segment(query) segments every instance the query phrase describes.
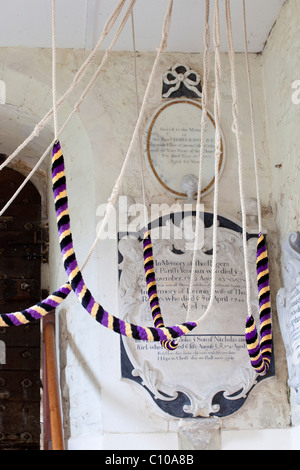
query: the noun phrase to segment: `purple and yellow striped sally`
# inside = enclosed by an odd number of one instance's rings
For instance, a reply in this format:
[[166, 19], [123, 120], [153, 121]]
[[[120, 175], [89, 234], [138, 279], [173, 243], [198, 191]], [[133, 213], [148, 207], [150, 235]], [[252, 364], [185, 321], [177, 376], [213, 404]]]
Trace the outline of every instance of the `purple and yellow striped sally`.
[[245, 333], [246, 343], [252, 366], [258, 374], [263, 375], [267, 372], [270, 366], [272, 353], [272, 334], [271, 311], [268, 256], [264, 234], [260, 233], [259, 234], [257, 245], [256, 270], [257, 270], [257, 282], [259, 302], [260, 336], [259, 337], [253, 316], [251, 314], [247, 319]]
[[66, 283], [58, 290], [54, 292], [45, 299], [33, 306], [23, 310], [17, 312], [0, 314], [0, 327], [7, 327], [24, 325], [26, 324], [40, 319], [58, 307], [69, 294], [72, 290], [70, 284]]
[[55, 309], [64, 301], [73, 289], [83, 307], [102, 325], [122, 335], [138, 340], [148, 341], [171, 342], [175, 339], [187, 334], [197, 326], [195, 322], [189, 322], [169, 327], [143, 327], [126, 322], [108, 313], [94, 299], [92, 295], [85, 285], [83, 278], [78, 266], [74, 251], [70, 223], [64, 161], [59, 142], [56, 142], [53, 148], [52, 157], [52, 180], [56, 214], [60, 245], [65, 268], [70, 282], [65, 283], [61, 288], [54, 292], [45, 299], [33, 306], [18, 312], [0, 314], [0, 327], [7, 327], [23, 325], [40, 319]]
[[108, 313], [94, 298], [92, 294], [86, 285], [78, 265], [74, 249], [70, 223], [64, 160], [60, 144], [58, 141], [54, 145], [52, 155], [52, 181], [59, 240], [62, 257], [65, 269], [69, 279], [70, 284], [79, 301], [91, 316], [103, 326], [119, 334], [138, 340], [163, 342], [175, 339], [187, 334], [198, 325], [194, 322], [188, 322], [169, 327], [144, 327], [123, 321], [119, 318]]
[[[155, 328], [161, 328], [165, 326], [161, 312], [155, 277], [155, 273], [152, 242], [149, 230], [146, 230], [144, 234], [143, 242], [144, 267], [147, 290], [153, 320]], [[178, 346], [177, 342], [173, 340], [168, 340], [166, 341], [162, 341], [161, 343], [164, 348], [168, 350], [175, 350]]]
[[[61, 304], [73, 290], [83, 307], [102, 325], [118, 333], [137, 340], [150, 341], [159, 341], [167, 349], [174, 349], [178, 346], [174, 339], [187, 334], [197, 326], [197, 322], [189, 322], [165, 328], [160, 309], [156, 286], [151, 239], [148, 231], [144, 235], [144, 263], [147, 288], [155, 327], [143, 327], [126, 322], [106, 312], [101, 305], [96, 302], [85, 284], [77, 262], [73, 246], [69, 215], [64, 160], [59, 142], [56, 142], [53, 148], [52, 159], [52, 179], [58, 230], [60, 241], [60, 246], [65, 268], [69, 278], [69, 282], [40, 302], [33, 306], [17, 312], [0, 315], [0, 327], [19, 326], [39, 319], [46, 315]], [[261, 232], [258, 237], [257, 252], [257, 280], [259, 300], [260, 334], [259, 338], [253, 316], [247, 318], [245, 334], [247, 347], [250, 358], [251, 364], [257, 373], [262, 375], [266, 373], [270, 366], [272, 351], [272, 333], [269, 276], [268, 257], [264, 236]]]

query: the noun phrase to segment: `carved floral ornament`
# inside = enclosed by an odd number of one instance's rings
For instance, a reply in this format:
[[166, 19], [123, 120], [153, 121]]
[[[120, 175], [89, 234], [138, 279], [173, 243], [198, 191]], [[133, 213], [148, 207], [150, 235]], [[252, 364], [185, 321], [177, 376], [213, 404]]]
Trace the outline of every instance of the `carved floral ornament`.
[[[149, 171], [164, 192], [175, 197], [193, 199], [196, 195], [189, 186], [193, 177], [196, 181], [196, 186], [198, 186], [199, 160], [202, 130], [202, 87], [200, 73], [183, 64], [177, 63], [162, 74], [162, 103], [154, 112], [147, 125], [144, 141], [144, 152]], [[204, 140], [204, 152], [201, 187], [201, 193], [203, 197], [213, 189], [215, 177], [215, 119], [211, 112], [207, 109], [207, 123]], [[225, 161], [226, 153], [224, 136], [221, 131], [221, 150], [219, 172], [221, 176]], [[189, 179], [188, 184], [188, 189], [182, 187], [182, 179], [185, 175]]]
[[166, 71], [163, 75], [163, 98], [169, 98], [174, 97], [185, 96], [191, 98], [201, 98], [202, 94], [201, 79], [199, 74], [195, 71], [184, 65], [180, 64], [175, 64], [170, 70]]

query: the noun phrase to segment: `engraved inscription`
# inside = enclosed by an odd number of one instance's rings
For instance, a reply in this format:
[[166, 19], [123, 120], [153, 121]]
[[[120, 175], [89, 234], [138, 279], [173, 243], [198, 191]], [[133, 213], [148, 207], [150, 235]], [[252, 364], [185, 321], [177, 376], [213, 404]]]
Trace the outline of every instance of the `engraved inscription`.
[[[201, 105], [196, 102], [188, 100], [177, 100], [168, 103], [161, 107], [154, 116], [149, 127], [146, 137], [146, 151], [147, 159], [156, 178], [163, 186], [174, 194], [181, 196], [185, 196], [182, 186], [182, 178], [186, 175], [193, 175], [198, 178], [199, 168], [199, 162], [201, 138], [201, 126], [202, 110]], [[204, 155], [202, 177], [202, 191], [203, 195], [212, 189], [214, 181], [215, 133], [215, 127], [214, 120], [211, 114], [208, 114], [205, 135]], [[222, 142], [222, 152], [219, 171], [222, 169], [224, 157], [223, 144]]]
[[[188, 411], [194, 416], [207, 416], [220, 410], [220, 405], [214, 402], [214, 397], [221, 393], [232, 401], [245, 398], [253, 386], [257, 377], [250, 363], [245, 341], [245, 323], [247, 315], [247, 305], [242, 242], [242, 235], [238, 230], [228, 229], [228, 222], [218, 228], [217, 258], [212, 308], [207, 311], [211, 296], [212, 268], [212, 247], [211, 226], [205, 226], [203, 248], [197, 251], [195, 281], [190, 293], [190, 279], [194, 251], [184, 248], [183, 239], [180, 244], [180, 249], [176, 248], [178, 240], [173, 240], [163, 236], [163, 229], [169, 229], [168, 225], [151, 229], [157, 287], [161, 310], [165, 325], [170, 326], [189, 321], [197, 321], [197, 327], [189, 334], [179, 339], [177, 349], [171, 351], [165, 350], [159, 342], [132, 341], [123, 336], [122, 340], [124, 351], [132, 367], [131, 372], [123, 370], [123, 376], [129, 378], [138, 377], [142, 379], [142, 384], [162, 401], [167, 401], [169, 413], [181, 417]], [[143, 256], [140, 244], [136, 239], [134, 258], [131, 249], [125, 249], [126, 235], [122, 240], [122, 260], [119, 265], [120, 273], [120, 313], [124, 319], [143, 326], [153, 325], [143, 267]], [[258, 316], [258, 306], [255, 270], [256, 236], [248, 241], [249, 256], [252, 260], [251, 269], [251, 283], [254, 315]], [[172, 406], [170, 402], [176, 402], [179, 392], [183, 393], [188, 399], [190, 406], [184, 406], [184, 411]], [[219, 413], [231, 414], [238, 406], [242, 406], [240, 402], [232, 405]], [[190, 317], [186, 318], [189, 299], [191, 299], [191, 308]], [[161, 230], [161, 238], [156, 236], [156, 231]]]

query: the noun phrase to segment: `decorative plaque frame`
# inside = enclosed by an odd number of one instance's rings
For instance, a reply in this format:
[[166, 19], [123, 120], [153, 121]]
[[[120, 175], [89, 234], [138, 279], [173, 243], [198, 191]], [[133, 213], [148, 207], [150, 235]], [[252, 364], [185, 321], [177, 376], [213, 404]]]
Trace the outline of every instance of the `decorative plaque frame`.
[[[183, 191], [182, 180], [186, 175], [194, 175], [198, 182], [201, 130], [202, 106], [198, 101], [185, 98], [167, 100], [156, 110], [151, 118], [146, 131], [145, 142], [145, 157], [151, 173], [162, 188], [174, 197], [184, 198], [188, 195]], [[214, 172], [215, 146], [215, 121], [212, 113], [208, 110], [205, 140], [205, 146], [202, 175], [202, 197], [207, 194], [213, 189], [215, 178]], [[221, 151], [219, 169], [219, 175], [221, 175], [225, 161], [225, 148], [223, 135], [221, 132]]]
[[[252, 389], [261, 381], [275, 374], [274, 359], [267, 374], [262, 377], [256, 374], [250, 363], [244, 335], [247, 312], [241, 226], [235, 221], [219, 215], [215, 302], [214, 307], [192, 333], [180, 339], [178, 348], [174, 351], [167, 351], [158, 343], [136, 342], [125, 337], [121, 337], [121, 371], [123, 379], [134, 381], [148, 393], [157, 407], [169, 415], [177, 418], [202, 417], [225, 417], [234, 413], [242, 407]], [[173, 325], [185, 321], [192, 256], [191, 243], [191, 231], [184, 228], [194, 226], [196, 214], [194, 210], [178, 213], [166, 214], [152, 221], [149, 225], [153, 245], [158, 293], [165, 325]], [[147, 294], [143, 268], [143, 252], [142, 248], [143, 230], [138, 233], [118, 233], [119, 263], [119, 309], [121, 318], [136, 324], [153, 325]], [[212, 230], [213, 216], [210, 212], [200, 213], [200, 223], [204, 241], [196, 259], [196, 276], [192, 300], [191, 320], [198, 318], [205, 310], [210, 297], [212, 247]], [[258, 322], [258, 299], [255, 269], [257, 234], [251, 232], [248, 236], [248, 246], [251, 271], [251, 286], [252, 310]]]

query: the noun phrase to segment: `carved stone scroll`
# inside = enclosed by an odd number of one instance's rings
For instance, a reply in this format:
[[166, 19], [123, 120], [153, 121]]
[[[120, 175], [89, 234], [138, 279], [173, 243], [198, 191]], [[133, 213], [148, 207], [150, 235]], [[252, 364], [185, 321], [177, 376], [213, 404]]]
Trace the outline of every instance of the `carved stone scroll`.
[[279, 290], [277, 294], [277, 307], [281, 331], [286, 351], [289, 376], [289, 384], [296, 394], [296, 402], [300, 406], [300, 232], [289, 234], [282, 246], [283, 264], [283, 275], [284, 287]]

